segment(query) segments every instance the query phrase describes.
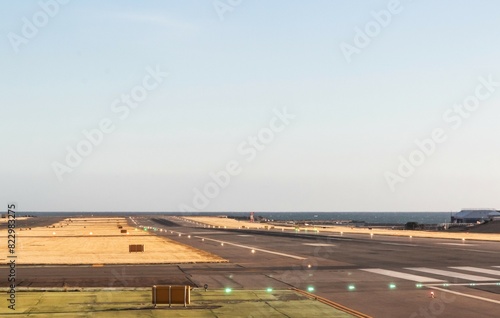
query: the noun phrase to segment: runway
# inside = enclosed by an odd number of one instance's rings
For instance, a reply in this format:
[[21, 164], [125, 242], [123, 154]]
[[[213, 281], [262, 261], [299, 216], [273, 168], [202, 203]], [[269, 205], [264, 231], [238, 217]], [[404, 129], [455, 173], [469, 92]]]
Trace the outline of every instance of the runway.
[[[294, 287], [305, 290], [311, 289], [316, 294], [374, 317], [495, 317], [500, 307], [500, 244], [496, 242], [470, 241], [363, 235], [359, 234], [329, 235], [310, 233], [306, 235], [265, 231], [209, 229], [170, 216], [164, 225], [145, 217], [134, 217], [138, 225], [163, 229], [155, 234], [213, 253], [229, 260], [227, 264], [146, 265], [90, 266], [73, 267], [69, 266], [27, 266], [18, 268], [19, 286], [32, 287], [92, 286], [111, 287], [144, 287], [156, 284], [189, 284], [193, 286], [208, 284], [209, 288], [258, 289], [274, 288], [279, 289]], [[1, 267], [0, 277], [7, 275], [7, 267]]]

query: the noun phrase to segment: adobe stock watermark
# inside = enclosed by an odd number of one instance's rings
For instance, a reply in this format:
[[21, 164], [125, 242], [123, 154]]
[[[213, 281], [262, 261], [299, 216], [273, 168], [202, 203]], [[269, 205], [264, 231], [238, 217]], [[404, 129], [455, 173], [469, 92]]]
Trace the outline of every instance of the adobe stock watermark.
[[[72, 172], [83, 163], [84, 159], [90, 156], [93, 152], [104, 140], [106, 135], [113, 133], [116, 129], [115, 121], [107, 117], [100, 120], [94, 128], [82, 131], [82, 139], [73, 146], [66, 147], [66, 155], [64, 161], [53, 161], [51, 166], [56, 176], [60, 182], [64, 182], [64, 176]], [[121, 94], [120, 97], [113, 100], [110, 106], [110, 110], [122, 121], [126, 120], [134, 109], [138, 108], [148, 97], [151, 92], [159, 87], [168, 75], [168, 73], [161, 71], [158, 65], [154, 69], [151, 67], [146, 67], [146, 74], [142, 79], [141, 84], [136, 85], [126, 94]]]
[[335, 252], [334, 245], [327, 237], [319, 236], [315, 241], [315, 247], [313, 253], [313, 257], [303, 260], [300, 265], [293, 265], [291, 269], [285, 270], [273, 276], [273, 278], [296, 288], [301, 288], [301, 285], [305, 282], [309, 282], [319, 266], [318, 259], [333, 259]]
[[456, 296], [452, 295], [449, 297], [445, 294], [448, 294], [444, 291], [434, 296], [434, 292], [431, 293], [432, 296], [428, 306], [424, 306], [420, 307], [418, 311], [412, 313], [408, 318], [416, 318], [420, 317], [425, 318], [434, 318], [438, 317], [443, 314], [446, 308], [446, 305], [453, 303], [456, 299]]
[[243, 3], [243, 0], [214, 0], [212, 4], [218, 16], [220, 21], [223, 22], [225, 19], [225, 15], [228, 13], [233, 11], [239, 6]]
[[110, 275], [109, 280], [108, 288], [109, 287], [115, 287], [115, 285], [118, 287], [128, 287], [129, 283], [126, 278], [130, 277], [126, 274], [126, 267], [122, 267], [121, 269], [121, 273], [114, 269], [111, 270], [112, 278]]
[[391, 24], [393, 17], [401, 13], [404, 9], [400, 1], [401, 0], [392, 0], [387, 4], [386, 8], [378, 11], [371, 11], [370, 15], [374, 18], [366, 23], [362, 29], [356, 26], [354, 30], [355, 32], [352, 43], [342, 42], [340, 44], [340, 48], [347, 63], [351, 63], [353, 54], [360, 54], [362, 50], [369, 46], [373, 39], [378, 36], [381, 32]]
[[463, 125], [464, 121], [468, 119], [479, 109], [481, 104], [492, 96], [500, 86], [500, 82], [495, 82], [490, 74], [487, 78], [483, 77], [478, 78], [479, 83], [474, 90], [474, 93], [464, 98], [462, 102], [454, 105], [446, 110], [442, 115], [442, 119], [447, 126], [443, 125], [433, 130], [427, 138], [414, 140], [415, 148], [408, 156], [398, 156], [399, 164], [395, 172], [387, 171], [383, 174], [387, 184], [392, 192], [396, 192], [396, 185], [404, 182], [413, 175], [418, 167], [420, 167], [435, 153], [438, 146], [448, 140], [448, 135], [447, 130], [457, 130]]
[[[325, 259], [333, 259], [336, 252], [333, 247], [335, 246], [329, 238], [324, 236], [318, 236], [314, 242], [315, 248], [313, 252], [313, 256], [306, 259], [301, 260], [300, 264], [291, 265], [291, 268], [286, 270], [281, 270], [273, 274], [265, 275], [279, 282], [298, 289], [304, 289], [304, 283], [312, 281], [311, 277], [314, 277], [318, 269], [319, 265], [318, 260]], [[248, 318], [265, 317], [276, 313], [276, 308], [269, 306], [264, 308], [260, 308], [248, 316]]]
[[[179, 205], [179, 210], [185, 212], [190, 212], [201, 211], [208, 207], [212, 199], [214, 199], [220, 194], [222, 190], [228, 187], [232, 179], [243, 172], [243, 167], [239, 160], [231, 160], [226, 163], [225, 168], [215, 173], [213, 172], [209, 173], [210, 181], [205, 184], [201, 189], [195, 188], [193, 190], [194, 194], [192, 199], [191, 206], [183, 203]], [[238, 154], [242, 156], [247, 163], [253, 162], [257, 157], [259, 152], [261, 152], [275, 140], [277, 134], [282, 133], [296, 116], [288, 112], [285, 106], [282, 110], [273, 109], [274, 116], [269, 122], [268, 127], [260, 129], [256, 135], [249, 136], [246, 140], [240, 143], [237, 147]]]
[[6, 35], [12, 47], [15, 52], [18, 53], [22, 45], [27, 45], [29, 41], [38, 35], [40, 30], [47, 26], [50, 20], [59, 14], [61, 7], [69, 3], [71, 0], [42, 0], [37, 3], [41, 9], [34, 13], [30, 19], [26, 17], [22, 17], [22, 26], [19, 33], [10, 32]]

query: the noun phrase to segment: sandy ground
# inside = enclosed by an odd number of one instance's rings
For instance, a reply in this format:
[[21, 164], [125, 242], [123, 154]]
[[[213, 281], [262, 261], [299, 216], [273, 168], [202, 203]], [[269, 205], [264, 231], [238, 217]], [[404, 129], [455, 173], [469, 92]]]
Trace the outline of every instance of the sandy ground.
[[[0, 218], [0, 223], [7, 223], [9, 219], [7, 218]], [[29, 218], [30, 217], [16, 217], [16, 220], [25, 220]]]
[[[459, 233], [443, 232], [421, 231], [400, 230], [380, 229], [375, 228], [371, 230], [367, 228], [353, 228], [346, 226], [334, 226], [326, 228], [309, 226], [311, 227], [300, 227], [300, 232], [314, 233], [318, 232], [320, 233], [324, 232], [340, 234], [343, 233], [354, 233], [370, 235], [387, 235], [396, 236], [432, 238], [439, 238], [463, 240], [475, 240], [500, 241], [500, 234], [466, 233], [465, 232]], [[197, 217], [184, 217], [184, 219], [210, 226], [231, 228], [236, 229], [240, 228], [261, 229], [265, 229], [267, 225], [270, 229], [273, 226], [262, 223], [252, 223], [228, 218], [210, 217]], [[279, 226], [274, 226], [274, 228], [283, 231], [294, 232], [296, 231], [295, 227]]]
[[[155, 235], [128, 225], [125, 218], [76, 218], [64, 220], [51, 226], [28, 229], [17, 228], [15, 252], [18, 264], [144, 264], [177, 263], [219, 262], [226, 261], [217, 256]], [[0, 261], [5, 262], [9, 253], [7, 245], [7, 230], [1, 230], [0, 235], [1, 243], [0, 256]], [[129, 253], [129, 244], [143, 244], [145, 251], [137, 253]], [[120, 232], [125, 229], [127, 233]]]

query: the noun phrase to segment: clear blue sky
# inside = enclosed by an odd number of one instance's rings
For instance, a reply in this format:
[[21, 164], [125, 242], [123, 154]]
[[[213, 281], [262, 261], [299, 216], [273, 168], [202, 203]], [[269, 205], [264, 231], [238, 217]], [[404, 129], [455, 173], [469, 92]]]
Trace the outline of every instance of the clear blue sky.
[[[39, 1], [48, 4], [48, 16], [37, 1], [3, 1], [0, 5], [0, 134], [0, 204], [16, 201], [22, 210], [41, 211], [178, 211], [182, 206], [204, 211], [455, 211], [465, 207], [500, 207], [500, 106], [500, 40], [499, 1], [402, 1], [395, 5], [388, 1], [227, 1], [70, 1], [66, 4], [48, 0]], [[150, 69], [168, 73], [136, 108], [129, 108], [126, 116], [112, 107], [115, 100], [141, 86]], [[86, 138], [82, 131], [96, 129], [103, 119], [115, 127], [74, 167], [69, 167], [65, 157]], [[418, 149], [414, 141], [429, 138], [437, 127], [446, 136], [406, 177], [397, 172], [402, 160]], [[247, 138], [269, 131], [276, 112], [285, 111], [295, 116], [260, 150], [251, 148]], [[213, 188], [211, 173], [223, 172], [229, 162], [238, 163], [238, 173], [217, 189]], [[484, 98], [464, 116], [446, 111], [465, 101], [474, 101], [478, 89]], [[342, 44], [358, 50], [346, 57]], [[58, 175], [53, 165], [70, 169]], [[366, 39], [362, 47], [356, 45], [355, 37]]]

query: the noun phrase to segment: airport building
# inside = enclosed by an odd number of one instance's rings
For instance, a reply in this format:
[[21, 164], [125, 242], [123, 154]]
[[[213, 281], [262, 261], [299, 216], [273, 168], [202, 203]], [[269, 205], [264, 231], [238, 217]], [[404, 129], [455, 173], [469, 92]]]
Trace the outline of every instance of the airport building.
[[451, 223], [474, 223], [490, 221], [495, 220], [500, 220], [500, 211], [493, 209], [464, 209], [452, 216], [451, 217]]

